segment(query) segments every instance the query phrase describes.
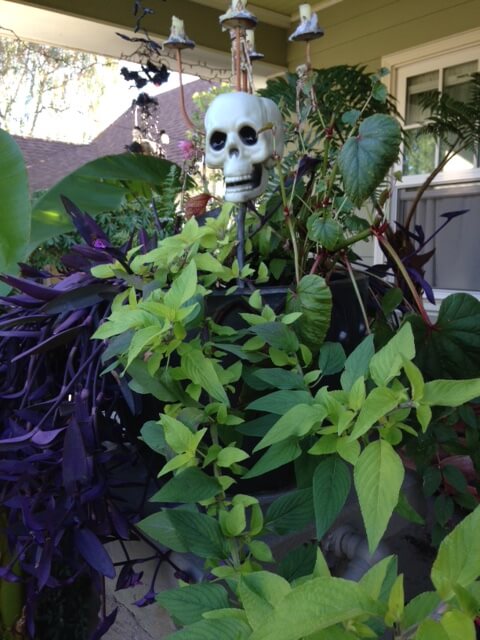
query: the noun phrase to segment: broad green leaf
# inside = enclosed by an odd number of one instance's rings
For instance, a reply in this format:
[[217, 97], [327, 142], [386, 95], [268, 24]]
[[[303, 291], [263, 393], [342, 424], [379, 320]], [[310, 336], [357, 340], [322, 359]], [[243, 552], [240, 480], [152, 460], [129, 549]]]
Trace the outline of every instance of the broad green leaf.
[[313, 478], [313, 500], [314, 504], [317, 539], [321, 540], [324, 535], [333, 523], [343, 507], [349, 494], [351, 485], [351, 474], [346, 464], [337, 455], [331, 455], [321, 461], [316, 468]]
[[372, 378], [379, 387], [387, 385], [394, 377], [398, 376], [405, 360], [412, 360], [415, 355], [415, 347], [413, 333], [410, 324], [406, 323], [402, 327], [386, 345], [372, 357], [369, 368]]
[[321, 577], [310, 580], [295, 588], [281, 600], [273, 611], [265, 617], [261, 625], [253, 631], [250, 640], [298, 640], [344, 621], [350, 620], [364, 614], [376, 614], [378, 609], [374, 602], [366, 597], [361, 587], [355, 582], [329, 577]]
[[189, 380], [194, 383], [199, 385], [204, 389], [215, 399], [224, 403], [228, 408], [230, 405], [229, 400], [215, 370], [214, 366], [212, 361], [205, 357], [201, 351], [192, 347], [184, 352], [181, 360], [182, 368]]
[[254, 376], [271, 387], [278, 389], [291, 390], [289, 389], [305, 390], [305, 384], [302, 377], [296, 372], [278, 368], [263, 368], [255, 371]]
[[313, 352], [318, 352], [324, 340], [330, 325], [332, 302], [332, 295], [330, 289], [322, 277], [312, 274], [303, 277], [294, 292], [288, 293], [286, 308], [287, 313], [301, 312], [302, 316], [295, 323], [294, 328], [301, 342], [308, 346]]
[[313, 404], [313, 397], [308, 391], [294, 390], [281, 390], [266, 395], [250, 403], [247, 407], [248, 410], [263, 411], [279, 415], [283, 415], [295, 406], [301, 404]]
[[272, 470], [294, 461], [301, 455], [302, 451], [300, 446], [296, 438], [290, 438], [276, 444], [272, 445], [247, 473], [242, 476], [244, 480], [262, 475]]
[[162, 591], [157, 595], [156, 599], [180, 625], [189, 625], [201, 620], [203, 613], [229, 607], [228, 595], [225, 589], [220, 585], [216, 584], [202, 583], [164, 591]]
[[[30, 237], [30, 224], [31, 212], [27, 172], [20, 149], [11, 135], [0, 129], [0, 263], [0, 273], [15, 275], [18, 271], [18, 262], [24, 261], [27, 255], [27, 248]], [[5, 295], [10, 288], [0, 282], [0, 294]]]
[[343, 237], [343, 229], [339, 222], [328, 216], [320, 216], [310, 216], [307, 221], [308, 235], [309, 238], [323, 247], [330, 251], [334, 251], [338, 243]]
[[318, 362], [319, 367], [323, 375], [327, 376], [339, 373], [343, 368], [345, 364], [346, 358], [345, 352], [342, 345], [340, 343], [330, 342], [325, 342], [321, 345]]
[[345, 369], [341, 377], [341, 385], [343, 390], [350, 391], [357, 379], [367, 374], [370, 361], [374, 353], [373, 335], [369, 335], [362, 341], [348, 357], [345, 363]]
[[360, 125], [357, 135], [348, 139], [342, 148], [339, 155], [339, 163], [345, 191], [352, 202], [358, 207], [373, 193], [397, 158], [399, 153], [401, 138], [401, 129], [397, 120], [392, 116], [381, 114], [374, 114], [363, 121]]
[[405, 472], [401, 459], [389, 443], [383, 440], [377, 440], [369, 444], [361, 454], [354, 469], [354, 482], [367, 535], [370, 553], [373, 553], [386, 529], [388, 522], [397, 503]]
[[285, 413], [272, 427], [257, 445], [253, 451], [257, 451], [271, 445], [285, 440], [294, 436], [300, 438], [308, 433], [312, 429], [314, 425], [321, 423], [325, 417], [326, 413], [325, 409], [318, 405], [298, 404]]
[[242, 577], [239, 584], [239, 595], [247, 615], [248, 622], [254, 629], [261, 625], [265, 618], [291, 590], [289, 583], [283, 578], [278, 575], [264, 571], [259, 571]]
[[216, 619], [205, 619], [195, 623], [177, 632], [171, 637], [175, 640], [211, 640], [215, 639], [228, 640], [250, 640], [251, 628], [245, 622], [232, 615], [232, 618], [224, 617]]
[[449, 640], [476, 640], [477, 636], [474, 621], [461, 611], [455, 610], [453, 611], [447, 611], [442, 617], [440, 622], [443, 628], [446, 632]]
[[464, 518], [442, 542], [432, 567], [431, 576], [432, 582], [442, 598], [448, 601], [454, 594], [456, 584], [466, 588], [480, 576], [480, 537], [478, 533], [480, 529], [480, 507], [477, 507], [473, 512]]
[[186, 509], [169, 509], [149, 516], [141, 521], [137, 525], [142, 531], [161, 544], [178, 552], [190, 552], [203, 558], [225, 558], [229, 555], [225, 547], [224, 540], [218, 521], [209, 516]]
[[417, 352], [416, 362], [426, 378], [435, 379], [440, 377], [451, 378], [469, 378], [480, 377], [480, 301], [466, 293], [451, 294], [442, 301], [439, 312], [437, 321], [433, 329], [426, 327], [424, 322], [417, 316], [408, 316], [408, 320], [412, 325], [414, 333]]
[[222, 488], [218, 480], [208, 475], [196, 467], [192, 467], [184, 470], [172, 478], [157, 492], [150, 499], [151, 502], [177, 503], [181, 502], [186, 503], [194, 503], [209, 499], [222, 492]]
[[173, 164], [167, 160], [136, 154], [122, 154], [99, 158], [82, 166], [61, 181], [44, 194], [35, 204], [32, 211], [32, 227], [29, 251], [33, 251], [39, 244], [59, 235], [73, 230], [73, 225], [60, 199], [60, 195], [66, 196], [80, 209], [87, 212], [94, 217], [101, 212], [114, 211], [120, 206], [126, 195], [135, 191], [137, 185], [144, 189], [146, 184], [160, 193], [162, 184], [169, 173]]
[[128, 375], [132, 378], [129, 384], [130, 388], [137, 393], [146, 395], [150, 394], [162, 402], [166, 403], [171, 402], [178, 402], [182, 396], [182, 392], [178, 383], [174, 381], [169, 377], [167, 372], [163, 371], [154, 376], [150, 375], [147, 368], [147, 364], [141, 359], [137, 359], [130, 364], [128, 371]]
[[442, 406], [455, 407], [460, 406], [472, 400], [480, 395], [480, 379], [474, 380], [436, 380], [425, 383], [424, 392], [422, 402], [431, 406]]
[[315, 568], [317, 553], [317, 543], [313, 544], [305, 544], [298, 547], [287, 553], [281, 560], [277, 567], [277, 572], [283, 577], [290, 582], [302, 577], [307, 576], [312, 574]]
[[417, 625], [427, 618], [432, 616], [432, 614], [440, 604], [440, 599], [437, 593], [433, 591], [422, 593], [411, 600], [405, 607], [401, 623], [401, 629], [406, 630], [415, 625]]
[[379, 419], [385, 416], [391, 411], [397, 407], [400, 401], [398, 394], [387, 387], [378, 387], [373, 389], [367, 397], [364, 403], [352, 430], [350, 438], [355, 439], [363, 435], [373, 426], [377, 424]]
[[141, 435], [144, 442], [153, 450], [163, 455], [167, 455], [168, 447], [165, 438], [164, 430], [160, 423], [155, 421], [148, 421], [141, 427]]
[[265, 520], [265, 525], [270, 529], [280, 535], [301, 530], [314, 521], [313, 493], [311, 489], [304, 489], [291, 491], [285, 495], [278, 498], [268, 508]]
[[381, 300], [381, 307], [384, 314], [388, 317], [400, 305], [403, 300], [403, 291], [399, 288], [393, 288], [388, 290]]
[[281, 322], [269, 322], [256, 325], [250, 328], [250, 331], [254, 333], [262, 339], [266, 343], [273, 347], [284, 351], [288, 353], [293, 353], [297, 351], [299, 346], [298, 340], [293, 330]]

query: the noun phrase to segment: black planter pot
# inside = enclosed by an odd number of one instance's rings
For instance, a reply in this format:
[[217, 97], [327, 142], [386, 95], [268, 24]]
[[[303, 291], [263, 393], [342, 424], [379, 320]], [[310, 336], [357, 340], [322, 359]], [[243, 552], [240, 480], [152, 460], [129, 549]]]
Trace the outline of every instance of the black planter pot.
[[[365, 323], [357, 295], [349, 277], [341, 274], [333, 274], [329, 282], [332, 295], [332, 311], [330, 327], [325, 340], [341, 343], [348, 355], [359, 344], [366, 334]], [[227, 295], [222, 291], [215, 291], [206, 298], [206, 313], [218, 324], [226, 324], [238, 329], [245, 328], [245, 324], [238, 313], [251, 311], [247, 301], [254, 289], [238, 288], [235, 292]], [[265, 305], [269, 305], [277, 314], [283, 310], [289, 288], [284, 286], [260, 287], [262, 299]], [[357, 287], [365, 305], [368, 293], [368, 276], [358, 271], [355, 275]]]

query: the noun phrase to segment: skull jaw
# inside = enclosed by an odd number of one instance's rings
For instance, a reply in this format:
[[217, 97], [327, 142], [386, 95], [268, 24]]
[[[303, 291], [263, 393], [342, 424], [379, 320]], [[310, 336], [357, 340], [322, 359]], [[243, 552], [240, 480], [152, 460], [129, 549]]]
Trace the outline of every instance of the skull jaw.
[[249, 174], [237, 175], [225, 175], [225, 186], [226, 186], [224, 198], [226, 201], [236, 203], [243, 203], [256, 198], [265, 191], [268, 181], [268, 173], [263, 164], [254, 164], [253, 169]]

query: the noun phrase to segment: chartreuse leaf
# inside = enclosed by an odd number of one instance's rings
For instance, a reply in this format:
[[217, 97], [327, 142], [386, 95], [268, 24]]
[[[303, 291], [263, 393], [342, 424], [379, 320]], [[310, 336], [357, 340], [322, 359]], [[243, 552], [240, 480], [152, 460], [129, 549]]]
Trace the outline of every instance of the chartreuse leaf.
[[258, 571], [242, 577], [239, 584], [239, 595], [246, 613], [249, 624], [255, 629], [261, 625], [267, 615], [269, 615], [283, 598], [291, 591], [291, 587], [285, 579], [278, 575], [264, 571]]
[[261, 624], [252, 633], [250, 640], [296, 640], [316, 633], [340, 623], [365, 614], [375, 615], [378, 611], [378, 606], [366, 596], [361, 586], [354, 582], [330, 577], [320, 577], [308, 581], [292, 589], [263, 620]]
[[225, 558], [229, 555], [225, 547], [223, 536], [218, 522], [212, 517], [186, 509], [169, 509], [153, 514], [142, 520], [137, 526], [145, 533], [161, 544], [178, 552], [190, 552], [204, 558]]
[[451, 640], [440, 623], [430, 619], [427, 619], [421, 623], [419, 627], [415, 636], [415, 640]]
[[339, 456], [335, 455], [331, 455], [321, 461], [315, 470], [313, 477], [313, 497], [317, 538], [320, 540], [333, 523], [343, 507], [349, 494], [351, 485], [351, 477], [349, 469]]
[[228, 640], [250, 640], [251, 628], [245, 622], [232, 615], [232, 617], [223, 617], [216, 619], [205, 619], [188, 626], [184, 629], [177, 631], [174, 635], [175, 640], [211, 640], [215, 639]]
[[380, 183], [399, 154], [401, 138], [401, 131], [399, 123], [394, 117], [383, 114], [374, 114], [363, 121], [360, 125], [357, 135], [348, 139], [341, 149], [339, 156], [339, 163], [344, 185], [345, 191], [352, 202], [359, 208], [368, 196], [369, 197]]
[[404, 359], [403, 367], [409, 381], [412, 391], [412, 399], [416, 402], [421, 401], [423, 397], [425, 384], [423, 376], [420, 370], [413, 362]]
[[341, 377], [341, 385], [343, 390], [350, 391], [350, 390], [358, 378], [367, 374], [370, 361], [374, 353], [373, 335], [369, 335], [362, 341], [348, 357], [345, 363], [345, 369]]
[[390, 628], [401, 620], [404, 609], [404, 602], [405, 598], [404, 593], [403, 574], [396, 577], [396, 579], [392, 587], [388, 600], [388, 606], [385, 618], [385, 622]]
[[476, 640], [477, 636], [474, 621], [464, 613], [458, 610], [453, 610], [445, 613], [442, 617], [440, 622], [447, 635], [450, 640]]
[[294, 292], [288, 293], [286, 308], [287, 313], [298, 312], [302, 313], [301, 317], [296, 321], [294, 328], [301, 342], [308, 346], [311, 350], [318, 352], [324, 340], [330, 325], [332, 302], [331, 290], [321, 276], [311, 274], [303, 277]]
[[216, 584], [202, 583], [169, 590], [160, 592], [157, 596], [156, 599], [169, 613], [176, 622], [182, 625], [189, 625], [202, 620], [202, 614], [208, 611], [229, 608], [228, 594], [222, 586]]
[[191, 348], [187, 348], [182, 352], [181, 365], [183, 370], [188, 379], [195, 384], [199, 385], [204, 389], [215, 399], [223, 403], [228, 407], [230, 406], [229, 400], [214, 368], [213, 362], [204, 356], [200, 350], [191, 346]]
[[178, 309], [186, 302], [192, 298], [196, 292], [197, 282], [197, 273], [195, 261], [191, 261], [187, 266], [182, 269], [180, 275], [176, 277], [169, 289], [164, 298], [164, 304], [171, 307]]
[[365, 400], [352, 430], [350, 438], [355, 439], [363, 435], [383, 417], [398, 406], [401, 399], [398, 393], [387, 387], [376, 387], [370, 393]]
[[388, 522], [397, 503], [405, 472], [401, 459], [388, 442], [380, 439], [369, 444], [361, 454], [354, 468], [354, 481], [366, 530], [370, 552], [373, 553], [386, 529]]
[[412, 360], [415, 355], [415, 347], [413, 333], [410, 324], [406, 323], [385, 346], [372, 357], [369, 367], [371, 376], [378, 387], [387, 385], [391, 380], [399, 374], [405, 360]]
[[422, 403], [432, 406], [442, 406], [455, 407], [460, 406], [472, 400], [480, 395], [480, 379], [475, 379], [471, 380], [436, 380], [425, 383], [424, 392]]
[[431, 576], [432, 582], [443, 600], [448, 600], [453, 597], [456, 584], [466, 588], [480, 576], [480, 538], [478, 534], [480, 526], [480, 507], [477, 507], [474, 511], [464, 518], [442, 542], [432, 567]]
[[253, 451], [257, 451], [271, 445], [282, 441], [294, 436], [300, 438], [308, 433], [313, 427], [313, 426], [322, 422], [326, 415], [324, 407], [318, 405], [298, 404], [285, 413], [273, 426], [257, 445]]
[[222, 492], [222, 487], [216, 478], [210, 476], [195, 467], [191, 467], [182, 471], [172, 478], [157, 492], [150, 498], [150, 502], [179, 503], [177, 502], [194, 503], [209, 499]]
[[397, 562], [395, 556], [387, 556], [373, 566], [361, 577], [359, 582], [364, 588], [366, 593], [374, 600], [380, 600], [384, 586], [388, 578], [392, 571], [396, 574]]

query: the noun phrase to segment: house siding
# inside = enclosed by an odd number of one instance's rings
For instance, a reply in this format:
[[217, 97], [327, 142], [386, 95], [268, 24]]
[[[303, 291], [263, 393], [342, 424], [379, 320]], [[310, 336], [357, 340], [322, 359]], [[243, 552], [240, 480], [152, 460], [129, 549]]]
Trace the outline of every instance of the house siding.
[[[342, 2], [319, 12], [319, 22], [325, 30], [325, 36], [311, 43], [311, 54], [313, 66], [318, 68], [341, 64], [365, 64], [371, 71], [380, 68], [382, 56], [480, 26], [480, 0], [361, 0], [343, 0]], [[305, 61], [305, 45], [301, 43], [294, 43], [289, 46], [288, 55], [288, 66], [292, 70]]]

